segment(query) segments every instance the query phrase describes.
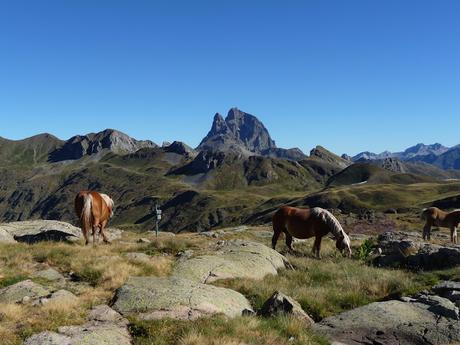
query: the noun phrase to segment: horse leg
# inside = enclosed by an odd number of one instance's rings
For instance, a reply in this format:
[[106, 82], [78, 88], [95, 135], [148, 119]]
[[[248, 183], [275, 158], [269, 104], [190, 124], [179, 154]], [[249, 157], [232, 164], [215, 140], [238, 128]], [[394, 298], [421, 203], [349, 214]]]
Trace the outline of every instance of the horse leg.
[[423, 230], [423, 240], [427, 240], [430, 241], [431, 233], [431, 223], [427, 222], [424, 227]]
[[82, 230], [85, 241], [85, 245], [88, 245], [89, 242], [88, 229], [87, 229], [84, 227], [82, 227]]
[[100, 234], [101, 234], [103, 238], [103, 242], [109, 244], [110, 242], [107, 237], [104, 231], [105, 227], [107, 224], [107, 220], [106, 220], [102, 222], [100, 229]]
[[452, 226], [450, 230], [451, 230], [451, 242], [455, 244], [457, 243], [457, 228], [456, 226]]
[[274, 222], [273, 227], [274, 233], [272, 239], [272, 248], [275, 250], [276, 245], [280, 235], [282, 233], [282, 229], [275, 223]]
[[286, 231], [285, 232], [285, 242], [287, 246], [290, 251], [294, 251], [292, 247], [292, 243], [293, 239], [292, 235]]
[[317, 259], [321, 259], [320, 254], [320, 250], [322, 237], [320, 236], [316, 236], [315, 239], [312, 249], [313, 254], [314, 254]]
[[97, 231], [99, 227], [98, 225], [93, 225], [92, 232], [93, 241], [93, 245], [96, 245], [97, 243], [96, 234], [97, 236]]

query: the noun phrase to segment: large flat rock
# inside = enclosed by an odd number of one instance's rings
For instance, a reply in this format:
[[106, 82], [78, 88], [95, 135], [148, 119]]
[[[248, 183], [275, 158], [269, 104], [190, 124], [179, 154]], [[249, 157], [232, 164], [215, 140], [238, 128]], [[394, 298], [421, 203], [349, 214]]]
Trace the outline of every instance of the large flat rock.
[[9, 286], [4, 288], [0, 289], [0, 303], [15, 303], [26, 302], [34, 300], [48, 295], [51, 292], [41, 285], [37, 284], [30, 280], [25, 280]]
[[133, 344], [127, 326], [129, 322], [119, 314], [106, 305], [102, 305], [93, 308], [89, 315], [85, 324], [80, 326], [67, 326], [59, 328], [58, 332], [43, 332], [29, 337], [24, 343], [24, 345], [109, 345], [113, 344], [122, 345], [128, 345]]
[[174, 269], [172, 275], [177, 277], [184, 278], [197, 282], [208, 283], [221, 279], [238, 278], [242, 278], [261, 279], [269, 274], [276, 275], [278, 269], [285, 268], [288, 262], [286, 258], [274, 250], [262, 244], [243, 240], [233, 240], [224, 243], [214, 255], [209, 255], [199, 256], [188, 260], [180, 261]]
[[0, 243], [12, 243], [16, 242], [11, 234], [4, 229], [0, 227]]
[[238, 292], [228, 289], [212, 286], [175, 277], [164, 278], [152, 277], [131, 277], [122, 287], [117, 290], [114, 300], [113, 308], [124, 315], [134, 315], [142, 319], [155, 319], [168, 318], [192, 320], [201, 317], [220, 313], [232, 317], [242, 315], [243, 311], [252, 309], [247, 299]]
[[326, 336], [333, 344], [352, 345], [374, 344], [385, 345], [429, 345], [446, 344], [460, 340], [460, 323], [458, 319], [458, 310], [453, 303], [446, 299], [438, 296], [422, 296], [415, 299], [408, 298], [404, 301], [395, 300], [374, 303], [328, 318], [313, 326], [315, 330]]
[[[0, 242], [10, 242], [15, 241], [20, 242], [33, 243], [43, 241], [75, 241], [81, 239], [83, 236], [80, 228], [74, 226], [68, 223], [54, 220], [34, 220], [30, 221], [20, 221], [0, 224]], [[121, 230], [117, 229], [107, 229], [106, 232], [108, 235], [110, 241], [121, 237]]]

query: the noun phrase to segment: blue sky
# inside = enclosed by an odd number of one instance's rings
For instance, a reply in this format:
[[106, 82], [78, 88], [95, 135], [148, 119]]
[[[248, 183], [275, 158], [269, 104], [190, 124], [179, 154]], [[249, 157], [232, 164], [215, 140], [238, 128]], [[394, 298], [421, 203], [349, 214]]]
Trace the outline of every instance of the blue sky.
[[451, 146], [460, 143], [460, 40], [460, 1], [389, 0], [245, 1], [190, 1], [44, 0], [38, 1], [0, 0], [0, 136], [16, 139], [47, 131], [63, 139], [106, 128], [116, 128], [140, 139], [159, 141], [180, 139], [195, 147], [208, 131], [215, 112], [225, 113], [234, 106], [258, 116], [264, 123], [280, 147], [298, 147], [307, 152], [318, 143], [336, 152], [354, 154], [361, 151], [400, 150], [419, 142], [429, 143], [438, 142]]

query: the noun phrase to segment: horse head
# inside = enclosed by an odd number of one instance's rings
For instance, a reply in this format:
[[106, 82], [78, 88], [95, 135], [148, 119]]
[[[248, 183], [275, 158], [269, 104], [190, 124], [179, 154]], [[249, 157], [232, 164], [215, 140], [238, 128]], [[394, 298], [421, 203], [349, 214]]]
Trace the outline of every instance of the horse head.
[[349, 236], [343, 231], [340, 235], [336, 240], [336, 247], [341, 253], [346, 255], [349, 257], [351, 257], [352, 253], [351, 247], [350, 240]]

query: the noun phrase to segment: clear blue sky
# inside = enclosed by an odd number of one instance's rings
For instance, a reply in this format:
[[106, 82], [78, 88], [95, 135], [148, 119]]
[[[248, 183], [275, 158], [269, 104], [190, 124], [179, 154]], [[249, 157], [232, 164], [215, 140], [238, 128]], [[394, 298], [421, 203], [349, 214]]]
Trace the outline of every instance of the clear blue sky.
[[360, 151], [400, 150], [419, 142], [439, 142], [450, 146], [460, 143], [460, 0], [398, 0], [234, 1], [168, 0], [163, 1], [69, 0], [0, 0], [0, 136], [17, 139], [46, 131], [66, 140], [73, 135], [114, 127], [140, 139], [158, 141], [180, 139], [195, 147], [206, 134], [215, 112], [226, 113], [233, 105], [257, 116], [264, 122], [280, 147], [297, 146], [307, 152], [318, 143], [336, 152], [354, 154]]

